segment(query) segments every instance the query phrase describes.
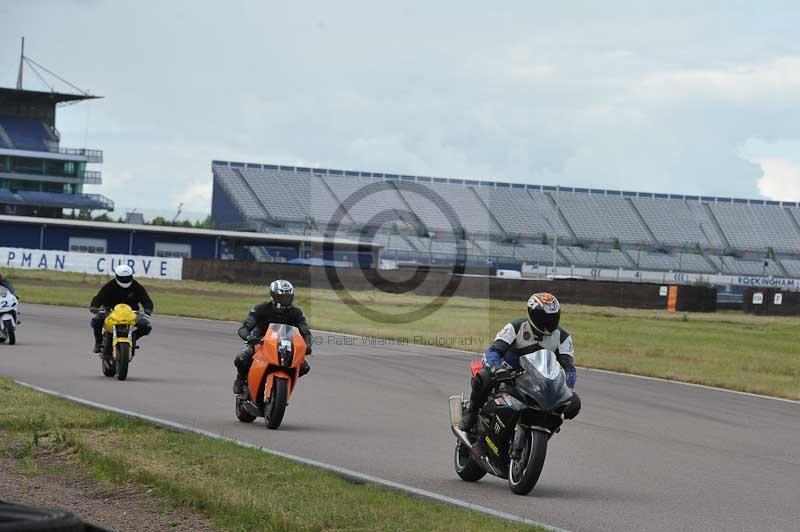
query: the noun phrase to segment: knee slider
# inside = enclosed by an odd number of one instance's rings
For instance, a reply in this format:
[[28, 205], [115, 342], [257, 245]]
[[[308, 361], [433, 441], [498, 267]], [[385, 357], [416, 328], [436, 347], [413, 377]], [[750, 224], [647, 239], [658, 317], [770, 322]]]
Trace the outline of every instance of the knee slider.
[[492, 376], [490, 370], [487, 368], [481, 368], [475, 375], [472, 380], [472, 386], [474, 390], [487, 390], [491, 388], [492, 384]]

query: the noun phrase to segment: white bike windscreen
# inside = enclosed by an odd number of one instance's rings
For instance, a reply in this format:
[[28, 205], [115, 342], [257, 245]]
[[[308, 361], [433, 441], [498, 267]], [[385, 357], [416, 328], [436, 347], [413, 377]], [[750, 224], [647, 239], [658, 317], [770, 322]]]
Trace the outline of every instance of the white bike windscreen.
[[543, 349], [527, 355], [521, 358], [528, 364], [523, 364], [523, 366], [529, 364], [535, 368], [543, 377], [550, 380], [554, 380], [558, 377], [562, 370], [561, 366], [557, 360], [555, 353], [551, 351]]
[[300, 333], [296, 327], [285, 324], [270, 323], [268, 327], [268, 331], [272, 331], [276, 335], [279, 340], [283, 339], [287, 339], [292, 340], [295, 335]]

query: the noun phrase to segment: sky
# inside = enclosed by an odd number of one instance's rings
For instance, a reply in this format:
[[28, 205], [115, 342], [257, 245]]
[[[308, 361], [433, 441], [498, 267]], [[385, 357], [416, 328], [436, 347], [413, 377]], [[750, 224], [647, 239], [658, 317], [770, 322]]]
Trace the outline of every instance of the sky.
[[[62, 108], [58, 124], [64, 146], [104, 149], [103, 185], [86, 189], [110, 196], [119, 206], [172, 211], [182, 202], [185, 211], [210, 212], [212, 159], [572, 186], [800, 201], [800, 2], [553, 2], [509, 0], [501, 3], [457, 1], [228, 1], [0, 0], [0, 86], [15, 85], [20, 37], [26, 36], [26, 55], [103, 99]], [[41, 89], [45, 86], [28, 71], [25, 88]]]

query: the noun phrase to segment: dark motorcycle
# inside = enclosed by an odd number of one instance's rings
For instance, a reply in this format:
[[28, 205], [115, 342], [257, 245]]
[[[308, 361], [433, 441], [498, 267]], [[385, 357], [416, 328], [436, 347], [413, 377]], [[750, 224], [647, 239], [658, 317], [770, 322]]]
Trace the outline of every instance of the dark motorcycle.
[[466, 406], [463, 396], [450, 397], [451, 427], [457, 438], [454, 460], [455, 472], [465, 481], [474, 482], [479, 480], [487, 473], [507, 480], [511, 491], [520, 495], [527, 495], [536, 485], [544, 464], [549, 440], [560, 428], [570, 409], [577, 411], [579, 400], [566, 384], [565, 373], [552, 351], [541, 350], [520, 358], [521, 370], [502, 367], [495, 372], [496, 384], [488, 400], [480, 411], [475, 428], [469, 435], [457, 427]]

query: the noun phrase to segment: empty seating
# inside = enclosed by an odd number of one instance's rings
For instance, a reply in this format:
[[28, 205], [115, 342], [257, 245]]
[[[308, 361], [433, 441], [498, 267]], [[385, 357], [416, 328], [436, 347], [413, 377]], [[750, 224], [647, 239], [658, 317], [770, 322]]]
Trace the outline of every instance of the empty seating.
[[[708, 246], [718, 249], [723, 249], [727, 247], [722, 235], [718, 231], [715, 221], [710, 216], [707, 205], [694, 200], [687, 200], [685, 203], [695, 219], [695, 224], [698, 225], [701, 232], [706, 238], [705, 242], [700, 241], [700, 246]], [[682, 242], [675, 242], [683, 244], [684, 243], [691, 244], [696, 243], [692, 240], [687, 239]]]
[[639, 212], [647, 225], [653, 233], [659, 243], [677, 245], [688, 243], [708, 245], [709, 243], [694, 215], [685, 202], [681, 200], [642, 198], [631, 198], [632, 203]]
[[754, 205], [738, 203], [710, 203], [709, 206], [732, 247], [736, 249], [747, 250], [763, 250], [769, 247], [779, 251], [791, 251], [800, 247], [800, 234], [793, 225], [789, 214], [783, 207], [775, 205]]
[[[7, 135], [0, 135], [0, 147], [24, 150], [45, 151], [50, 150], [48, 145], [57, 142], [39, 120], [7, 116], [0, 116], [0, 124]], [[8, 137], [11, 141], [12, 145], [8, 145], [4, 137]]]
[[550, 195], [557, 199], [559, 209], [565, 214], [570, 225], [579, 239], [609, 241], [618, 240], [625, 243], [654, 243], [636, 215], [628, 201], [620, 196], [605, 196], [597, 194], [578, 193], [561, 191]]
[[618, 250], [591, 250], [572, 246], [568, 246], [560, 249], [571, 265], [581, 267], [625, 268], [629, 265], [623, 254]]
[[782, 274], [775, 261], [767, 259], [745, 259], [729, 256], [718, 256], [714, 255], [709, 257], [715, 265], [720, 269], [723, 274], [734, 275], [752, 275], [759, 276], [763, 275], [772, 276], [781, 276]]
[[476, 192], [489, 210], [496, 218], [504, 231], [511, 236], [525, 235], [536, 236], [553, 234], [553, 230], [542, 217], [542, 213], [538, 212], [534, 202], [524, 189], [512, 188], [500, 188], [474, 187]]
[[[358, 172], [235, 163], [213, 164], [216, 183], [246, 219], [299, 232], [304, 226], [316, 234], [325, 234], [328, 222], [351, 196], [373, 188], [376, 192], [348, 206], [336, 229], [353, 234], [366, 226], [373, 239], [399, 255], [424, 259], [452, 260], [456, 251], [456, 238], [464, 238], [469, 260], [551, 264], [553, 259], [552, 239], [558, 235], [557, 265], [707, 273], [787, 275], [779, 265], [770, 260], [766, 266], [749, 251], [764, 252], [769, 247], [782, 256], [800, 252], [800, 208], [794, 205], [689, 197], [665, 197], [627, 192], [575, 190], [552, 190], [518, 185]], [[422, 187], [436, 194], [457, 214], [453, 224], [430, 194], [417, 192]], [[720, 255], [728, 247], [743, 253], [743, 258]], [[796, 271], [795, 259], [786, 259], [786, 271]]]
[[788, 259], [784, 258], [779, 260], [786, 270], [789, 275], [794, 276], [800, 277], [800, 259]]

